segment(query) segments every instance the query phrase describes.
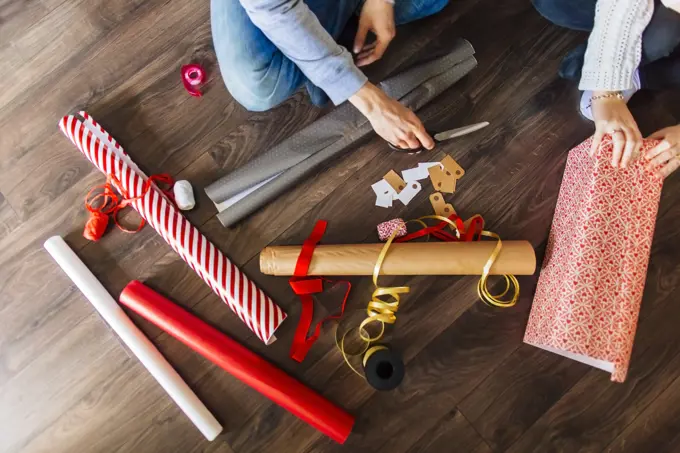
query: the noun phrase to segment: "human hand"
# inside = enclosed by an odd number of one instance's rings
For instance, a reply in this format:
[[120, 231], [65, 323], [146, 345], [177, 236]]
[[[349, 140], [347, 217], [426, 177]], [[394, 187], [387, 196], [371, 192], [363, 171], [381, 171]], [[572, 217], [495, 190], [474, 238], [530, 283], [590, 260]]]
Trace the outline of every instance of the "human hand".
[[433, 139], [426, 131], [421, 121], [412, 111], [397, 101], [391, 98], [375, 85], [368, 82], [355, 94], [348, 100], [367, 117], [377, 134], [390, 143], [402, 149], [419, 149], [421, 145], [427, 149], [433, 149], [435, 144]]
[[[366, 0], [361, 10], [357, 32], [354, 43], [353, 52], [357, 54], [356, 65], [360, 67], [370, 64], [380, 59], [385, 52], [389, 44], [396, 34], [396, 29], [394, 19], [394, 6], [386, 0]], [[367, 35], [370, 30], [376, 35], [376, 40], [370, 44], [366, 44]]]
[[662, 129], [653, 134], [648, 138], [662, 140], [660, 143], [646, 153], [645, 157], [648, 161], [647, 168], [651, 170], [655, 170], [658, 176], [665, 178], [680, 167], [680, 124]]
[[[604, 136], [610, 133], [613, 143], [612, 166], [625, 168], [637, 155], [642, 144], [642, 136], [634, 119], [624, 100], [616, 98], [609, 97], [592, 100], [592, 111], [596, 129], [589, 155], [594, 156]], [[605, 94], [596, 91], [594, 95]]]

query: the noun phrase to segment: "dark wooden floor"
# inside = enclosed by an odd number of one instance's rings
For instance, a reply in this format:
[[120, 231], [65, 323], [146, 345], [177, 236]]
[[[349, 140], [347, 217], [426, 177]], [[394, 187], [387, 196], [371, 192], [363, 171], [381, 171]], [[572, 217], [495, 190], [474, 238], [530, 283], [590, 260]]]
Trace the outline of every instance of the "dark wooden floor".
[[[204, 194], [189, 218], [291, 314], [273, 346], [264, 347], [149, 227], [133, 237], [114, 230], [98, 243], [89, 243], [80, 235], [86, 216], [81, 200], [89, 188], [104, 179], [56, 129], [60, 116], [83, 106], [123, 143], [135, 160], [150, 173], [165, 172], [193, 181], [196, 191], [321, 115], [301, 93], [269, 113], [248, 113], [230, 98], [216, 69], [210, 34], [208, 1], [0, 0], [0, 379], [0, 451], [5, 452], [433, 452], [680, 452], [680, 210], [680, 174], [666, 181], [630, 373], [626, 384], [612, 384], [605, 373], [522, 344], [536, 278], [521, 278], [522, 299], [514, 309], [494, 310], [476, 301], [474, 278], [417, 277], [393, 279], [414, 289], [404, 300], [392, 341], [407, 360], [407, 377], [399, 390], [376, 394], [344, 366], [327, 330], [301, 366], [286, 357], [300, 306], [284, 279], [264, 276], [258, 270], [258, 252], [268, 244], [300, 243], [317, 218], [330, 220], [327, 243], [374, 240], [376, 223], [399, 215], [409, 218], [430, 212], [425, 190], [409, 207], [374, 208], [371, 184], [392, 168], [401, 170], [417, 163], [417, 157], [391, 153], [378, 138], [340, 159], [232, 231], [222, 228]], [[493, 126], [439, 148], [436, 154], [451, 153], [468, 171], [451, 201], [462, 214], [483, 213], [489, 227], [505, 238], [530, 240], [542, 256], [568, 149], [589, 135], [593, 127], [578, 117], [576, 87], [555, 77], [560, 57], [586, 37], [548, 25], [526, 1], [457, 0], [437, 17], [400, 29], [397, 40], [371, 74], [378, 79], [406, 64], [424, 50], [463, 35], [477, 48], [478, 69], [422, 112], [431, 127], [451, 127], [487, 119]], [[40, 247], [45, 237], [61, 233], [115, 296], [131, 278], [142, 279], [357, 415], [356, 429], [345, 446], [338, 446], [145, 322], [135, 319], [227, 429], [216, 441], [208, 444], [135, 359], [130, 357], [82, 296]], [[675, 93], [639, 93], [631, 105], [645, 134], [680, 121], [680, 97]], [[189, 97], [179, 83], [179, 65], [198, 60], [210, 68], [210, 80], [203, 99]], [[364, 307], [372, 284], [367, 278], [355, 279], [350, 308]]]

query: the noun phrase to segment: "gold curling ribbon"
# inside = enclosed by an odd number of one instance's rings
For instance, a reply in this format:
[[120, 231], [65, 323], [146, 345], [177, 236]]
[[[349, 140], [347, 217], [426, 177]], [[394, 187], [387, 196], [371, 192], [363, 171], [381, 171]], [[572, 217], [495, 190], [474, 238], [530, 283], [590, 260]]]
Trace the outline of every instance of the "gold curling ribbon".
[[[497, 244], [483, 269], [483, 273], [477, 285], [477, 293], [481, 300], [488, 305], [503, 308], [513, 307], [518, 302], [520, 291], [520, 286], [516, 277], [510, 274], [502, 275], [506, 284], [505, 289], [499, 294], [493, 296], [488, 289], [488, 280], [490, 269], [500, 253], [502, 246], [501, 238], [495, 233], [484, 230], [480, 233], [484, 236], [493, 238], [497, 240]], [[502, 299], [509, 293], [512, 288], [513, 292], [511, 299]]]
[[[373, 273], [373, 282], [376, 288], [367, 307], [367, 318], [362, 321], [358, 328], [360, 338], [364, 341], [365, 345], [361, 350], [353, 354], [348, 354], [344, 347], [346, 336], [356, 328], [349, 329], [338, 341], [336, 329], [336, 344], [348, 366], [358, 375], [365, 378], [349, 361], [349, 356], [364, 355], [362, 362], [365, 365], [369, 357], [378, 350], [387, 349], [387, 347], [379, 345], [371, 347], [370, 345], [378, 341], [383, 337], [385, 330], [385, 324], [395, 324], [401, 294], [410, 292], [410, 287], [406, 286], [396, 287], [378, 287], [378, 278], [383, 262], [392, 243], [398, 231], [394, 231], [383, 247], [376, 262]], [[482, 230], [481, 235], [495, 239], [497, 243], [485, 265], [477, 286], [477, 292], [479, 297], [485, 304], [502, 308], [513, 307], [519, 299], [520, 285], [514, 274], [502, 275], [505, 281], [505, 288], [501, 293], [494, 295], [488, 290], [488, 279], [490, 271], [502, 248], [502, 242], [500, 236], [490, 231]], [[448, 218], [436, 215], [429, 215], [407, 221], [408, 222], [415, 222], [427, 228], [426, 219], [433, 219], [445, 222], [452, 226], [457, 238], [460, 238], [460, 232], [455, 222]], [[365, 328], [372, 323], [377, 323], [381, 326], [379, 332], [372, 337]], [[508, 299], [503, 298], [512, 290], [512, 297]]]
[[363, 363], [364, 367], [365, 367], [369, 359], [374, 353], [379, 351], [382, 350], [388, 350], [387, 346], [381, 345], [377, 345], [373, 347], [372, 347], [365, 352], [363, 359]]
[[[350, 368], [357, 374], [364, 377], [349, 361], [348, 356], [353, 355], [364, 355], [363, 363], [365, 364], [371, 354], [385, 347], [378, 346], [370, 347], [370, 345], [378, 341], [383, 337], [385, 330], [385, 324], [394, 324], [396, 321], [396, 313], [398, 310], [401, 294], [410, 292], [410, 287], [406, 286], [396, 287], [382, 287], [378, 286], [378, 278], [380, 270], [389, 249], [398, 231], [394, 231], [383, 247], [376, 262], [373, 274], [373, 282], [376, 288], [367, 307], [367, 317], [360, 324], [358, 328], [359, 336], [366, 346], [358, 352], [353, 354], [348, 354], [345, 350], [344, 346], [346, 337], [353, 329], [349, 329], [338, 341], [336, 329], [336, 343], [342, 354], [345, 361]], [[369, 324], [379, 323], [379, 332], [372, 336], [366, 328]]]
[[[478, 282], [477, 289], [478, 296], [485, 304], [502, 308], [506, 308], [514, 306], [517, 302], [519, 298], [520, 286], [518, 281], [514, 275], [502, 275], [505, 281], [505, 288], [500, 294], [494, 295], [488, 290], [488, 279], [490, 271], [502, 248], [502, 242], [500, 237], [495, 233], [484, 230], [480, 234], [497, 240], [497, 244], [487, 261], [483, 269], [483, 273]], [[407, 221], [419, 223], [425, 228], [429, 227], [423, 220], [430, 219], [440, 220], [447, 223], [452, 226], [456, 234], [456, 237], [460, 238], [460, 232], [455, 222], [448, 218], [437, 215], [430, 215]], [[512, 290], [512, 297], [508, 300], [503, 298]]]

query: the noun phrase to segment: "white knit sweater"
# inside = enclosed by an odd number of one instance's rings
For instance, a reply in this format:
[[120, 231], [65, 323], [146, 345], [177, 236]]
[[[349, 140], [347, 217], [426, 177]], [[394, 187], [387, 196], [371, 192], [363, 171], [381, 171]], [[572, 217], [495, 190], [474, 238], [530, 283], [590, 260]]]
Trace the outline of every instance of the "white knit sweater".
[[597, 0], [594, 27], [589, 39], [579, 87], [580, 90], [607, 91], [625, 90], [633, 87], [633, 76], [641, 60], [642, 34], [650, 21], [654, 10], [654, 0]]

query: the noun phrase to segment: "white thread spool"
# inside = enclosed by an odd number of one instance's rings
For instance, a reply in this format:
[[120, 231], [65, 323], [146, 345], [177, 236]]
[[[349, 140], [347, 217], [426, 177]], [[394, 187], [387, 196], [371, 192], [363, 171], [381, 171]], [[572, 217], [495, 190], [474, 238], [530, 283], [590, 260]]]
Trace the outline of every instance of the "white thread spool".
[[185, 180], [180, 180], [175, 182], [173, 189], [176, 204], [179, 209], [183, 211], [189, 210], [194, 208], [195, 204], [195, 200], [192, 186], [189, 181]]

